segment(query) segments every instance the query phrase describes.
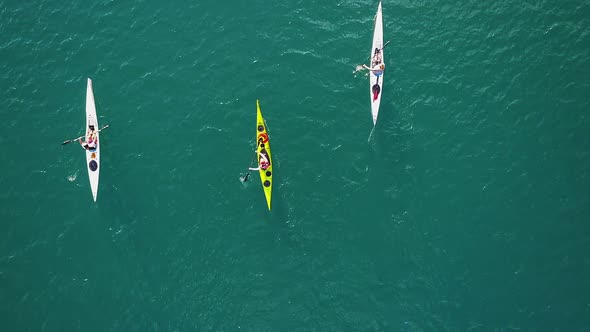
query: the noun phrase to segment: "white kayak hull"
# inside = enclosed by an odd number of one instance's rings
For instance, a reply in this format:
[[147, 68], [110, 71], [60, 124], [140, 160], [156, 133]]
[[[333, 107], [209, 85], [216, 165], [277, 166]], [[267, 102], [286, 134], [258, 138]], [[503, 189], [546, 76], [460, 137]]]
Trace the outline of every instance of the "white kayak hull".
[[[384, 73], [382, 73], [378, 76], [371, 72], [369, 73], [370, 79], [370, 95], [372, 116], [374, 125], [376, 125], [378, 115], [380, 106], [382, 93], [383, 89]], [[384, 44], [383, 37], [382, 5], [379, 1], [377, 12], [375, 18], [373, 41], [370, 55], [371, 61], [371, 67], [376, 48], [381, 51], [382, 62], [385, 63], [384, 55], [382, 49]]]
[[99, 127], [97, 116], [91, 78], [87, 82], [86, 107], [86, 126], [85, 128], [86, 142], [88, 142], [88, 138], [89, 126], [94, 126], [96, 135], [96, 149], [92, 150], [86, 150], [86, 165], [88, 172], [91, 190], [94, 201], [97, 200], [99, 182], [100, 164], [100, 150], [101, 142], [99, 136]]

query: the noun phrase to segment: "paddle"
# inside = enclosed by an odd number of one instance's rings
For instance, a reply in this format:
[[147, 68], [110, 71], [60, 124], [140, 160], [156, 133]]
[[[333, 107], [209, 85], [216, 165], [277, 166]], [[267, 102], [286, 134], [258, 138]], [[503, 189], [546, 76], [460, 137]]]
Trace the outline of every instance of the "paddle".
[[[355, 73], [359, 71], [364, 69], [365, 68], [361, 65], [359, 65], [355, 68], [357, 69], [352, 73]], [[387, 41], [380, 50], [381, 51], [391, 42], [389, 41]], [[369, 62], [371, 60], [371, 56], [369, 56], [368, 59]]]
[[[244, 176], [239, 179], [243, 182], [245, 182], [247, 181], [249, 176], [250, 176], [250, 169], [248, 170], [245, 176]], [[250, 168], [251, 168], [255, 161], [257, 156], [257, 155], [255, 152], [253, 160], [251, 162], [249, 167]]]
[[[74, 139], [64, 141], [61, 145], [65, 145], [83, 138], [86, 136], [84, 135], [85, 136], [81, 136]], [[104, 126], [98, 130], [98, 132], [102, 131], [104, 129], [108, 128], [109, 126], [110, 125], [106, 125]]]

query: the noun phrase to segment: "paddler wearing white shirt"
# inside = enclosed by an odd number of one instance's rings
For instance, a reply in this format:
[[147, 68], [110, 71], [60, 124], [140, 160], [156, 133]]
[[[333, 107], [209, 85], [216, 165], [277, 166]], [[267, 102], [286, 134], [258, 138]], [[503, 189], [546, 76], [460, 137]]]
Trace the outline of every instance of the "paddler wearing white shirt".
[[87, 150], [92, 150], [96, 149], [97, 143], [96, 134], [93, 125], [89, 125], [89, 130], [87, 136], [88, 137], [87, 142], [83, 142], [81, 138], [80, 137], [79, 142], [84, 149]]

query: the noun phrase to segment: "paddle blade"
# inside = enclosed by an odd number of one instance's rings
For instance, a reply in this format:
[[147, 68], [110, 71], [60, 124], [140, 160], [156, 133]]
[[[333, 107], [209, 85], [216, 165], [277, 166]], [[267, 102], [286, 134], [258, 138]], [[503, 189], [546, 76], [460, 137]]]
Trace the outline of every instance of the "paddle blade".
[[247, 181], [250, 174], [249, 171], [247, 174], [242, 177], [240, 177], [240, 181], [242, 182], [246, 182]]
[[63, 141], [65, 142], [61, 143], [61, 145], [65, 145], [73, 141], [69, 140], [67, 141]]

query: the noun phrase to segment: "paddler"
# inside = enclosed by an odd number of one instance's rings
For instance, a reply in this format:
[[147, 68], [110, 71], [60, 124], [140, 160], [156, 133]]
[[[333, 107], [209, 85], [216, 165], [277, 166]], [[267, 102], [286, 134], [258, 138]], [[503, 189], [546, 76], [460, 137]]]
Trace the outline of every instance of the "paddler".
[[379, 48], [376, 48], [375, 51], [374, 55], [372, 59], [372, 66], [370, 67], [364, 64], [361, 66], [357, 67], [357, 71], [359, 71], [363, 69], [366, 69], [374, 73], [377, 78], [377, 82], [379, 78], [383, 73], [385, 68], [385, 65], [382, 60], [382, 56], [381, 52]]
[[95, 129], [94, 125], [89, 125], [89, 128], [87, 136], [88, 138], [87, 142], [83, 142], [81, 137], [79, 140], [79, 142], [84, 149], [87, 150], [95, 150], [97, 145], [97, 142]]
[[267, 152], [266, 151], [264, 148], [264, 144], [261, 144], [261, 148], [262, 148], [259, 154], [259, 163], [258, 167], [254, 168], [250, 167], [249, 170], [261, 170], [259, 169], [266, 170], [270, 165], [270, 163]]
[[382, 63], [382, 57], [381, 50], [378, 48], [376, 48], [374, 52], [373, 61], [372, 63], [373, 67], [377, 65]]

